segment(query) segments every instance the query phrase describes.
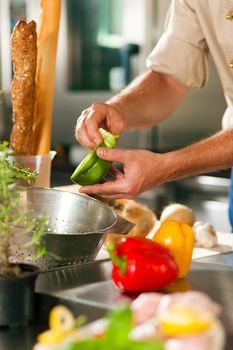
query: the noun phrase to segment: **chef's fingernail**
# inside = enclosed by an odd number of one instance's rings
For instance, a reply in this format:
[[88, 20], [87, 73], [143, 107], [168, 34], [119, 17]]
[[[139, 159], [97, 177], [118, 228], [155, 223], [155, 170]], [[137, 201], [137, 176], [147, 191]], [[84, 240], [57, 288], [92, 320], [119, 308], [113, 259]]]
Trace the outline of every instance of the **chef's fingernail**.
[[101, 157], [103, 154], [102, 148], [98, 148], [97, 151], [97, 155]]
[[97, 151], [97, 155], [101, 157], [106, 157], [109, 153], [109, 149], [105, 147], [100, 147], [102, 148], [98, 148]]

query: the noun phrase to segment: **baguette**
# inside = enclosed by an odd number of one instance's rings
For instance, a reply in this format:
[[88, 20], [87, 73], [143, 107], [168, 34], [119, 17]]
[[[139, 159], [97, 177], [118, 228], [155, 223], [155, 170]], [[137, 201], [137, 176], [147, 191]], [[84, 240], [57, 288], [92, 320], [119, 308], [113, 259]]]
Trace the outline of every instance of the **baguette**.
[[52, 117], [53, 107], [54, 85], [55, 73], [56, 57], [58, 36], [60, 19], [61, 5], [61, 0], [40, 0], [41, 13], [38, 28], [38, 50], [37, 61], [36, 84], [35, 118], [33, 128], [33, 147], [34, 153], [44, 155], [48, 154], [51, 148], [51, 139]]
[[32, 21], [28, 23], [24, 21], [19, 21], [14, 28], [11, 39], [12, 45], [12, 57], [14, 76], [12, 83], [12, 99], [13, 121], [13, 127], [10, 138], [10, 142], [11, 148], [15, 151], [16, 155], [29, 155], [33, 154], [32, 147], [32, 137], [34, 113], [35, 95], [35, 82], [37, 53], [37, 42], [36, 23]]

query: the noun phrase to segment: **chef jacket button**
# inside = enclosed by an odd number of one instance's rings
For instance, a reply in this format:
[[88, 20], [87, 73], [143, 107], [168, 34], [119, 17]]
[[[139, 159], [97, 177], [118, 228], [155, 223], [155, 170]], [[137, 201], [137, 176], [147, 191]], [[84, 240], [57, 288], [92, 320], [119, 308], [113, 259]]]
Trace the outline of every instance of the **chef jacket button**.
[[226, 19], [232, 21], [233, 19], [233, 12], [231, 11], [229, 11], [226, 15]]
[[228, 64], [229, 68], [233, 69], [233, 60]]

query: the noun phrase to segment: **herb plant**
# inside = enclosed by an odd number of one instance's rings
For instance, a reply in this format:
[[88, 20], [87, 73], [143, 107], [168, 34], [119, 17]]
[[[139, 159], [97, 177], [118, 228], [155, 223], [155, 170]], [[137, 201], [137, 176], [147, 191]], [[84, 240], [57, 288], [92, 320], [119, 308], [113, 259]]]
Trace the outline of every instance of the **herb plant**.
[[36, 253], [36, 258], [45, 254], [45, 249], [43, 245], [43, 234], [44, 234], [47, 221], [46, 217], [42, 216], [33, 219], [31, 211], [23, 211], [19, 206], [20, 192], [21, 188], [19, 180], [24, 180], [31, 184], [36, 178], [37, 174], [10, 160], [10, 156], [14, 154], [8, 147], [8, 142], [1, 142], [0, 145], [0, 276], [18, 275], [22, 273], [20, 266], [11, 264], [9, 260], [11, 241], [16, 238], [24, 236], [27, 237], [26, 242], [24, 242], [24, 246], [34, 246]]

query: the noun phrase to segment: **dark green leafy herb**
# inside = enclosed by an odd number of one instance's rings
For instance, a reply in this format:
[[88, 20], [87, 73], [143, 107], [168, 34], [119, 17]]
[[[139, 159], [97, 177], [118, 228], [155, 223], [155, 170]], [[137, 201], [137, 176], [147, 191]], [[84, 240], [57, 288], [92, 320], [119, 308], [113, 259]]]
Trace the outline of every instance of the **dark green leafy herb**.
[[20, 187], [17, 180], [24, 180], [31, 184], [35, 180], [37, 175], [36, 172], [32, 172], [28, 169], [26, 169], [22, 166], [10, 161], [9, 158], [13, 153], [8, 147], [8, 142], [1, 142], [0, 145], [0, 276], [11, 275], [16, 275], [20, 272], [18, 268], [12, 268], [9, 262], [11, 240], [16, 237], [28, 236], [29, 233], [32, 233], [30, 237], [23, 245], [27, 246], [31, 245], [35, 246], [36, 256], [44, 255], [45, 251], [43, 244], [43, 237], [47, 220], [44, 216], [32, 218], [30, 211], [22, 211], [19, 207], [19, 200], [21, 187]]

